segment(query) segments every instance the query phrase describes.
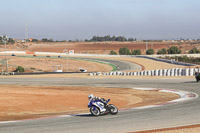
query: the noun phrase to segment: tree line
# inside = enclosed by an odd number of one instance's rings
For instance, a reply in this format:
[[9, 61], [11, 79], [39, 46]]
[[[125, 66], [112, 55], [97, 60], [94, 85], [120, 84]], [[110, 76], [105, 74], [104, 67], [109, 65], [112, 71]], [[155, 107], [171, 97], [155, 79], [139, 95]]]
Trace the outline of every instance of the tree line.
[[[164, 59], [168, 59], [169, 60], [173, 59], [180, 62], [184, 62], [191, 63], [200, 64], [200, 58], [198, 57], [189, 57], [185, 55], [183, 56], [172, 56], [174, 57], [169, 56], [165, 56]], [[162, 58], [164, 57], [159, 57]]]
[[9, 44], [7, 43], [14, 44], [15, 43], [14, 39], [10, 38], [8, 38], [5, 36], [0, 36], [0, 44], [5, 44], [5, 43]]
[[[175, 46], [173, 46], [167, 49], [163, 48], [159, 50], [158, 50], [156, 54], [158, 55], [169, 54], [181, 54], [181, 50], [177, 47]], [[121, 55], [141, 55], [141, 51], [140, 49], [132, 50], [131, 50], [126, 47], [122, 48], [120, 48], [118, 52], [120, 56]], [[193, 54], [200, 53], [200, 50], [196, 49], [198, 48], [194, 48], [190, 50], [189, 53], [189, 54]], [[146, 55], [151, 55], [155, 54], [155, 53], [154, 49], [149, 49], [147, 50], [146, 51]], [[110, 50], [110, 55], [117, 55], [117, 52], [112, 50], [111, 52]]]
[[126, 37], [122, 36], [112, 36], [109, 35], [105, 36], [93, 36], [92, 39], [88, 40], [89, 39], [85, 39], [86, 42], [97, 42], [112, 41], [118, 41], [122, 42], [127, 41], [137, 41], [137, 39], [135, 38], [129, 38], [127, 39]]

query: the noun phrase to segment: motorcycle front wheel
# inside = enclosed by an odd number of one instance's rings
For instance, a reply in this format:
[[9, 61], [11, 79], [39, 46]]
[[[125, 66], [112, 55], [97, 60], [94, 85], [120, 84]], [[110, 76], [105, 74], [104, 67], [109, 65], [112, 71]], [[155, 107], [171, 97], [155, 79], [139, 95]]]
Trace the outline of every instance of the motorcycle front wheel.
[[109, 105], [110, 107], [110, 112], [113, 116], [114, 115], [118, 113], [118, 109], [115, 105], [111, 104]]
[[100, 111], [97, 107], [93, 106], [90, 108], [90, 110], [91, 114], [95, 116], [99, 116], [100, 115]]

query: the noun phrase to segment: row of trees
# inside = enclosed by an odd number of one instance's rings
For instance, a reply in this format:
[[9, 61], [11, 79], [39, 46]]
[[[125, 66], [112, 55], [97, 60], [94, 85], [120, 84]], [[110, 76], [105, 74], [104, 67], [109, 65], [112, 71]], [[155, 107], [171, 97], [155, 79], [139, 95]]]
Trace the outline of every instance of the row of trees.
[[4, 44], [4, 40], [6, 40], [6, 43], [9, 43], [14, 44], [15, 43], [14, 39], [10, 38], [5, 38], [5, 36], [0, 36], [0, 44]]
[[200, 60], [200, 59], [198, 56], [197, 58], [195, 57], [181, 56], [172, 56], [174, 57], [169, 56], [165, 56], [164, 59], [168, 59], [169, 60], [174, 59], [181, 62], [194, 63], [199, 64]]
[[55, 42], [53, 41], [55, 40], [51, 39], [44, 38], [40, 41], [45, 42]]
[[102, 36], [104, 37], [98, 36], [93, 36], [93, 38], [89, 40], [85, 39], [87, 40], [84, 41], [89, 42], [87, 41], [92, 42], [96, 42], [111, 41], [118, 41], [122, 42], [127, 41], [137, 41], [137, 39], [132, 38], [128, 38], [128, 39], [123, 36], [117, 36], [119, 37], [113, 36], [112, 37], [109, 35], [107, 36]]
[[[167, 49], [164, 48], [157, 51], [158, 56], [160, 54], [179, 54], [181, 53], [181, 49], [180, 51], [179, 48], [175, 46], [173, 46]], [[120, 48], [118, 52], [119, 52], [119, 55], [141, 55], [141, 51], [140, 49], [132, 50], [132, 51], [130, 50], [126, 47], [122, 48]], [[146, 55], [153, 55], [155, 53], [154, 49], [150, 49], [146, 50]], [[110, 55], [117, 55], [117, 52], [116, 52], [112, 50], [111, 52], [110, 50]], [[199, 52], [200, 54], [200, 51], [198, 51]]]

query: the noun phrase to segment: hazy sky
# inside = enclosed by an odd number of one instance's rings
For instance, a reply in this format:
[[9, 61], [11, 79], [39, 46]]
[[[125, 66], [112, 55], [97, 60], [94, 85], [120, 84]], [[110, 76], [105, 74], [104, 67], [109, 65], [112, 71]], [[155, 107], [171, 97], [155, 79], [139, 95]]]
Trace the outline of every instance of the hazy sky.
[[84, 39], [90, 39], [94, 35], [98, 36], [111, 35], [130, 37], [135, 37], [139, 39], [176, 39], [181, 37], [184, 38], [200, 38], [200, 0], [0, 0], [0, 35], [7, 35], [14, 38], [25, 38], [25, 28], [27, 24], [29, 37], [41, 39], [42, 38], [51, 38], [55, 40]]

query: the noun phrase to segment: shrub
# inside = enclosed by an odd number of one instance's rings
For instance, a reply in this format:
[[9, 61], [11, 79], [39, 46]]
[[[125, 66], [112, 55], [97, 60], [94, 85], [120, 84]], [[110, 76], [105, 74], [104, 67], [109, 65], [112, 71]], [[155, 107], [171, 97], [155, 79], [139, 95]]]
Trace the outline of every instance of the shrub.
[[196, 49], [198, 48], [194, 48], [190, 50], [189, 53], [191, 54], [200, 53], [200, 50]]
[[168, 51], [168, 54], [180, 54], [181, 53], [181, 49], [180, 51], [179, 48], [175, 46], [170, 47], [167, 51]]
[[116, 52], [112, 50], [111, 52], [110, 50], [110, 55], [117, 55], [117, 52]]
[[146, 55], [150, 55], [154, 54], [154, 50], [153, 49], [149, 49], [146, 51]]
[[133, 50], [132, 53], [132, 55], [141, 55], [141, 50], [139, 49], [135, 50]]
[[18, 66], [15, 71], [18, 72], [24, 72], [25, 71], [23, 67], [19, 66]]
[[164, 48], [160, 50], [159, 49], [157, 53], [158, 55], [161, 54], [167, 54], [167, 50]]
[[126, 47], [122, 48], [119, 49], [119, 54], [122, 55], [130, 55], [131, 54], [129, 49]]

